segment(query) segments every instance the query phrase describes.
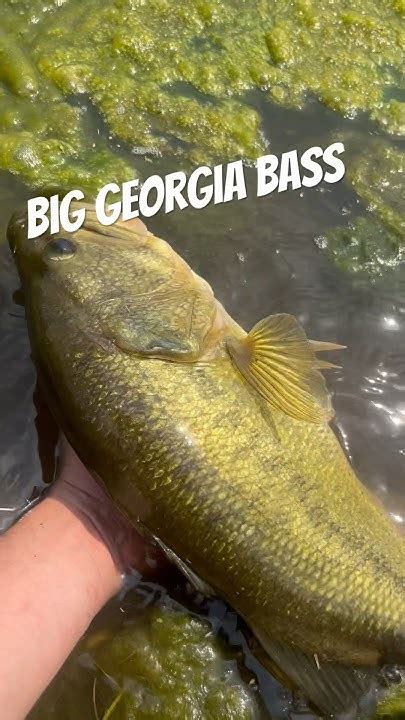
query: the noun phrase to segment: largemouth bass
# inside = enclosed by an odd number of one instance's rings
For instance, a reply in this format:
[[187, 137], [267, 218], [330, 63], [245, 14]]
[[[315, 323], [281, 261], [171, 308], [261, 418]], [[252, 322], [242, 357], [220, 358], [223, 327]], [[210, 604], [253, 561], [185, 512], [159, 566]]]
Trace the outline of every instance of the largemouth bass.
[[30, 337], [37, 368], [59, 422], [85, 464], [103, 480], [114, 499], [132, 519], [157, 538], [187, 568], [225, 598], [243, 616], [278, 672], [304, 691], [320, 711], [338, 713], [355, 707], [367, 675], [352, 669], [405, 661], [405, 543], [398, 530], [355, 476], [328, 422], [333, 412], [321, 371], [331, 364], [316, 357], [316, 352], [337, 347], [307, 340], [303, 330], [291, 315], [276, 315], [263, 319], [248, 334], [227, 314], [209, 287], [164, 241], [147, 232], [140, 222], [101, 226], [89, 206], [84, 226], [75, 233], [27, 240], [26, 218], [11, 221], [8, 238], [22, 279]]

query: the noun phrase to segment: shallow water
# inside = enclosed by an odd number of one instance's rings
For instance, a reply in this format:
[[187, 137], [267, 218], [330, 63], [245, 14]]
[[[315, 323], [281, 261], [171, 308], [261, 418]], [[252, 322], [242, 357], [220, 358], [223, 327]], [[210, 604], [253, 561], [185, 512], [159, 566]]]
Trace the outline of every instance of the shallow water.
[[[405, 465], [405, 263], [373, 285], [367, 278], [349, 276], [338, 270], [312, 241], [328, 229], [364, 211], [361, 202], [346, 182], [302, 191], [292, 191], [259, 199], [254, 196], [253, 169], [246, 170], [250, 191], [248, 199], [197, 211], [192, 209], [152, 218], [149, 222], [150, 229], [168, 240], [196, 271], [210, 282], [216, 294], [236, 320], [247, 329], [266, 314], [288, 312], [296, 315], [311, 338], [335, 342], [348, 346], [341, 356], [342, 369], [329, 372], [328, 381], [336, 411], [335, 430], [360, 479], [375, 493], [398, 524], [405, 524], [405, 495], [403, 488]], [[33, 393], [35, 382], [22, 306], [18, 303], [18, 280], [6, 243], [0, 243], [0, 530], [4, 530], [43, 488], [43, 472], [39, 456]], [[300, 114], [267, 105], [263, 109], [266, 132], [271, 136], [271, 150], [277, 153], [293, 148], [327, 143], [346, 132], [366, 139], [373, 130], [368, 124], [341, 119], [314, 102]], [[2, 238], [11, 213], [28, 195], [27, 188], [5, 173], [0, 176], [0, 218]], [[267, 705], [276, 717], [288, 710], [275, 697], [275, 684], [252, 660]], [[141, 160], [147, 174], [164, 171], [162, 161]], [[209, 616], [219, 618], [224, 612], [223, 604], [210, 605]], [[89, 112], [96, 133], [104, 131], [91, 108]], [[234, 640], [235, 629], [230, 629], [234, 616], [226, 615], [225, 624]]]

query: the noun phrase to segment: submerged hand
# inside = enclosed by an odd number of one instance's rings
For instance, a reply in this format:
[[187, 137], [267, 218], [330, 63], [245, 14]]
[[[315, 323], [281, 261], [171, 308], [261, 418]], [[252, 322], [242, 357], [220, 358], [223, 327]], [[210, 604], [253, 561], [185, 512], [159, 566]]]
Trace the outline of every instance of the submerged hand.
[[157, 552], [153, 545], [147, 543], [121, 511], [116, 506], [103, 486], [90, 474], [66, 439], [62, 436], [60, 445], [57, 478], [50, 492], [50, 496], [62, 503], [76, 515], [96, 538], [100, 540], [109, 550], [119, 575], [129, 571], [135, 571], [142, 575], [150, 575], [157, 567]]

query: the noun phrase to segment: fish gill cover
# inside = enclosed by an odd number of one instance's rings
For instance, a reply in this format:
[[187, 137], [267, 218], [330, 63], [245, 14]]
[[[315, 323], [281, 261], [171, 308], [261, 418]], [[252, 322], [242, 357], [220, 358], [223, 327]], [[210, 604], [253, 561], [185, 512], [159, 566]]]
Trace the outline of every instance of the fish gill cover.
[[[185, 4], [172, 0], [87, 0], [3, 0], [0, 39], [0, 166], [18, 174], [33, 189], [82, 187], [91, 197], [104, 183], [129, 179], [135, 175], [131, 155], [175, 157], [183, 163], [207, 163], [240, 157], [250, 161], [265, 150], [271, 140], [263, 134], [262, 116], [249, 100], [251, 91], [260, 91], [265, 99], [289, 108], [302, 109], [311, 97], [349, 118], [365, 113], [386, 138], [386, 150], [365, 148], [365, 160], [356, 160], [358, 140], [352, 138], [353, 167], [351, 177], [355, 189], [376, 218], [369, 215], [347, 227], [333, 230], [319, 242], [345, 268], [368, 271], [373, 277], [400, 261], [404, 238], [403, 223], [392, 225], [392, 199], [389, 192], [380, 193], [382, 174], [395, 189], [396, 175], [402, 170], [403, 157], [392, 142], [405, 132], [403, 92], [404, 0], [333, 0], [191, 0]], [[95, 110], [106, 124], [101, 133], [92, 131], [89, 115]], [[129, 153], [121, 153], [116, 143], [124, 144]]]

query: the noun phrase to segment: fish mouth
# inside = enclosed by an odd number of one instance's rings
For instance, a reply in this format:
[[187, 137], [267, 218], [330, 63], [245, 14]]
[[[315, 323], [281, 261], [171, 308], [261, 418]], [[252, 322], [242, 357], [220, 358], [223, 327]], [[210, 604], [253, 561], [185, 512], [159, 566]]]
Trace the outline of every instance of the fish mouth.
[[27, 213], [15, 212], [10, 219], [7, 229], [7, 238], [11, 252], [15, 254], [17, 251], [18, 246], [21, 240], [26, 238], [27, 236], [28, 218]]

